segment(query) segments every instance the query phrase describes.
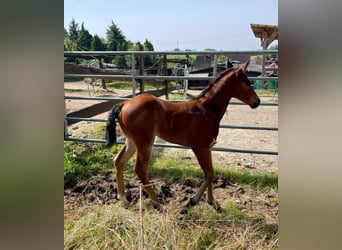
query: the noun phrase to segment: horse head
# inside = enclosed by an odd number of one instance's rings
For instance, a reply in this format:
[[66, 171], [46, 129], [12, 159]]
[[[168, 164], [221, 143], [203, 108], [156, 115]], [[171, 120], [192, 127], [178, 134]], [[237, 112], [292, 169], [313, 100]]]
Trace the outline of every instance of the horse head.
[[249, 64], [249, 60], [243, 64], [235, 70], [235, 78], [233, 81], [232, 88], [230, 89], [232, 96], [238, 99], [247, 104], [252, 108], [257, 108], [260, 104], [260, 99], [257, 95], [252, 87], [252, 85], [247, 76], [246, 72]]

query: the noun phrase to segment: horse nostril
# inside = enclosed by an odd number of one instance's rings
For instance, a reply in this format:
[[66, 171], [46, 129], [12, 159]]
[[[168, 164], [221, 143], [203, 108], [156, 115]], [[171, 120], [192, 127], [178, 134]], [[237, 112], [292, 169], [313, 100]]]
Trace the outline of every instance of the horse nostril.
[[258, 107], [260, 104], [260, 98], [257, 98], [257, 100], [256, 98], [251, 106], [253, 109]]

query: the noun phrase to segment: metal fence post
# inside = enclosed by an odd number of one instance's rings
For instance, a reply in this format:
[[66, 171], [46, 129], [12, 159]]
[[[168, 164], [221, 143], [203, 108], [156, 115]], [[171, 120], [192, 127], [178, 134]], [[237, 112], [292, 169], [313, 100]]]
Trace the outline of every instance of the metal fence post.
[[68, 126], [67, 119], [66, 104], [66, 99], [64, 99], [64, 140], [68, 139]]
[[135, 74], [136, 76], [135, 67], [135, 54], [133, 53], [131, 54], [132, 68], [131, 67], [132, 75], [132, 96], [135, 96], [136, 94], [136, 83]]
[[217, 74], [217, 60], [218, 58], [216, 53], [214, 54], [214, 58], [213, 73], [213, 77], [216, 78]]

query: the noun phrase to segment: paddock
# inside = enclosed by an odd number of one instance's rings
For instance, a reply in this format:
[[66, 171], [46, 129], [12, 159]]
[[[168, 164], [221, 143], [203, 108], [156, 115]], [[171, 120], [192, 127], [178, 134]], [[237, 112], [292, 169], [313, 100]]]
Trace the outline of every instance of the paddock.
[[[261, 95], [262, 105], [254, 111], [234, 99], [229, 106], [220, 126], [220, 132], [218, 138], [217, 143], [213, 149], [213, 160], [229, 165], [231, 164], [252, 170], [255, 169], [273, 172], [277, 172], [278, 167], [277, 163], [278, 133], [278, 117], [277, 94]], [[145, 82], [151, 79], [163, 81], [167, 87], [167, 82], [173, 80], [212, 80], [216, 77], [217, 71], [216, 69], [218, 56], [240, 53], [250, 55], [259, 55], [266, 54], [266, 51], [226, 52], [153, 52], [102, 52], [108, 54], [124, 54], [130, 56], [142, 55], [151, 53], [166, 56], [175, 54], [180, 55], [196, 54], [197, 55], [208, 54], [214, 57], [213, 65], [214, 77], [208, 77], [171, 76], [149, 75], [138, 75], [133, 64], [131, 74], [126, 76], [118, 75], [64, 74], [67, 77], [85, 77], [113, 79], [121, 79], [131, 82], [132, 90], [128, 91], [116, 90], [117, 94], [107, 93], [98, 93], [92, 96], [87, 95], [87, 93], [67, 91], [65, 93], [65, 131], [64, 140], [85, 141], [97, 143], [105, 143], [104, 138], [91, 138], [87, 136], [84, 128], [98, 122], [105, 122], [107, 117], [108, 111], [114, 103], [124, 100], [139, 93], [137, 89], [137, 79], [143, 79]], [[155, 145], [156, 150], [162, 148], [166, 153], [175, 154], [180, 151], [189, 152], [189, 157], [191, 157], [191, 151], [177, 145], [173, 145], [156, 139]], [[65, 52], [66, 56], [71, 56], [79, 57], [92, 55], [97, 57], [100, 52]], [[163, 90], [155, 92], [158, 97], [167, 99], [172, 90], [166, 87], [167, 94], [163, 93]], [[250, 77], [250, 80], [276, 80], [278, 77], [269, 77]], [[193, 90], [187, 90], [190, 95], [194, 96], [198, 95], [199, 91]], [[88, 112], [84, 117], [76, 116], [81, 110]], [[70, 89], [71, 83], [65, 83], [65, 88]], [[79, 88], [82, 84], [73, 83], [75, 88]], [[276, 54], [278, 51], [267, 51], [268, 54]], [[123, 143], [125, 138], [120, 138], [118, 143]], [[83, 88], [87, 86], [83, 83]], [[96, 103], [92, 107], [91, 103]]]

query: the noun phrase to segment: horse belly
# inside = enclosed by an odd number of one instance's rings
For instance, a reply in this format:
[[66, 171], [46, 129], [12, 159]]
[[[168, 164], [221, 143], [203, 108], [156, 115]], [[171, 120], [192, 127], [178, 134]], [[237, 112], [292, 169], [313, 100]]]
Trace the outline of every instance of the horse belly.
[[163, 126], [158, 128], [157, 135], [161, 138], [171, 143], [178, 144], [184, 146], [192, 147], [197, 146], [206, 146], [211, 144], [214, 138], [215, 140], [218, 133], [217, 129], [211, 127], [206, 125], [205, 123], [201, 123], [195, 120], [189, 119], [171, 119], [168, 123], [163, 125]]

